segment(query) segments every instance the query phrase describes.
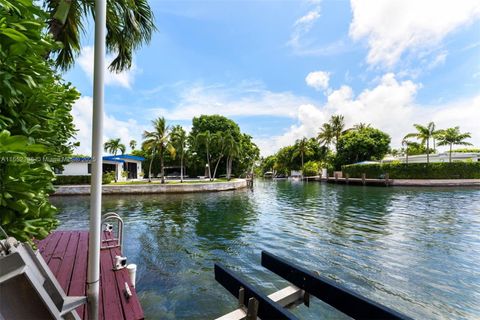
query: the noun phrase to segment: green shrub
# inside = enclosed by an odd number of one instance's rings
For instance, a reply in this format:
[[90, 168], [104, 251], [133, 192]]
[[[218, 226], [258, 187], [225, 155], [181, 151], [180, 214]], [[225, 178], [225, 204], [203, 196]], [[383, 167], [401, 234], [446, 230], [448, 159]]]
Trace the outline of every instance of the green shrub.
[[[89, 175], [59, 175], [54, 182], [55, 185], [89, 185], [91, 182], [91, 176]], [[109, 172], [108, 173], [104, 173], [102, 177], [102, 184], [107, 184], [111, 183], [114, 179], [115, 172]]]
[[319, 171], [319, 166], [317, 162], [311, 161], [309, 161], [305, 163], [302, 169], [303, 176], [314, 176], [318, 175]]
[[480, 179], [480, 162], [455, 162], [451, 163], [413, 163], [409, 164], [401, 163], [369, 164], [358, 164], [342, 166], [342, 171], [344, 175], [348, 174], [352, 178], [361, 178], [362, 174], [365, 173], [367, 178], [381, 178], [387, 173], [391, 179]]

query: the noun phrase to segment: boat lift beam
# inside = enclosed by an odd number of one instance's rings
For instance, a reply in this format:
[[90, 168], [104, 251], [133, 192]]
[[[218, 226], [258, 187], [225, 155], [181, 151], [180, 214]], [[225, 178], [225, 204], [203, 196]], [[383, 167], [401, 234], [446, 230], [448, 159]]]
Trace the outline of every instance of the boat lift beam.
[[[265, 320], [269, 319], [288, 320], [299, 319], [289, 311], [269, 298], [235, 273], [220, 264], [215, 264], [214, 269], [216, 282], [218, 282], [233, 295], [239, 300], [239, 307], [244, 309], [247, 312], [240, 318], [224, 318], [224, 320], [229, 319], [257, 319], [257, 317]], [[257, 305], [256, 314], [251, 314], [252, 305], [256, 303]], [[237, 314], [241, 315], [241, 311], [235, 310]], [[245, 301], [248, 301], [248, 305], [245, 305]]]
[[355, 319], [393, 319], [410, 320], [410, 318], [378, 303], [371, 300], [335, 283], [335, 282], [296, 265], [282, 258], [276, 256], [266, 251], [262, 251], [261, 258], [261, 262], [262, 266], [270, 270], [299, 288], [305, 291], [347, 315]]
[[[256, 289], [232, 271], [219, 264], [215, 264], [215, 279], [233, 295], [239, 300], [239, 308], [222, 316], [216, 320], [239, 320], [244, 319], [251, 320], [259, 318], [264, 320], [269, 319], [298, 319], [288, 309], [303, 304], [310, 307], [310, 296], [314, 296], [354, 319], [368, 320], [373, 319], [408, 320], [412, 319], [396, 311], [371, 300], [337, 284], [333, 281], [296, 265], [284, 259], [262, 250], [261, 257], [262, 266], [290, 282], [290, 285], [267, 296]], [[247, 306], [244, 301], [248, 301]]]

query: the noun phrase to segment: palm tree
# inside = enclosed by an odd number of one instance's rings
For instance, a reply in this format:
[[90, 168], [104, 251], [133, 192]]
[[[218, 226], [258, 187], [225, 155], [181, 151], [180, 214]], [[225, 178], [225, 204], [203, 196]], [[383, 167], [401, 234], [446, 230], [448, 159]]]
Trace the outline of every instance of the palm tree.
[[126, 150], [126, 146], [120, 142], [120, 138], [114, 139], [113, 138], [104, 143], [104, 148], [105, 152], [108, 152], [114, 155], [117, 155], [117, 152], [120, 151], [122, 155], [124, 154]]
[[298, 156], [302, 157], [301, 158], [302, 178], [303, 178], [304, 157], [304, 155], [309, 155], [313, 152], [312, 151], [309, 145], [308, 140], [305, 136], [301, 139], [296, 141], [295, 146], [296, 150], [294, 151], [293, 156], [294, 158]]
[[329, 123], [324, 123], [320, 129], [320, 131], [317, 136], [317, 139], [320, 143], [328, 148], [329, 146], [332, 142], [334, 138], [334, 135], [332, 127]]
[[129, 145], [132, 151], [134, 151], [136, 147], [137, 143], [137, 141], [132, 139], [131, 141], [130, 139]]
[[176, 152], [180, 154], [180, 171], [181, 183], [183, 183], [184, 167], [183, 165], [187, 139], [187, 135], [184, 129], [179, 125], [172, 127], [172, 142], [176, 151]]
[[[111, 71], [119, 72], [131, 67], [133, 51], [150, 41], [153, 33], [156, 29], [154, 23], [154, 16], [147, 0], [108, 0], [106, 26], [107, 30], [106, 43], [108, 52], [117, 54], [109, 67]], [[48, 29], [54, 40], [62, 44], [56, 51], [55, 63], [61, 70], [66, 70], [73, 66], [75, 57], [81, 51], [81, 34], [85, 33], [84, 22], [94, 15], [95, 0], [44, 0], [44, 6], [50, 17]]]
[[409, 149], [408, 149], [411, 142], [409, 141], [407, 137], [404, 137], [402, 140], [402, 146], [405, 146], [406, 163], [407, 165], [408, 163], [408, 155]]
[[467, 132], [468, 133], [460, 133], [459, 127], [457, 125], [456, 127], [443, 130], [437, 137], [439, 146], [444, 146], [449, 145], [449, 161], [451, 164], [452, 158], [452, 149], [453, 145], [473, 145], [470, 143], [463, 140], [471, 138], [471, 134]]
[[430, 139], [434, 137], [437, 133], [437, 131], [435, 131], [435, 123], [431, 122], [426, 126], [425, 126], [418, 124], [414, 124], [414, 126], [417, 130], [417, 132], [415, 133], [410, 133], [405, 136], [405, 138], [415, 138], [421, 141], [422, 145], [426, 145], [427, 159], [427, 163], [429, 163], [430, 145]]
[[370, 124], [362, 123], [363, 122], [359, 123], [355, 125], [354, 125], [353, 129], [359, 131], [369, 128], [370, 128], [371, 125]]
[[332, 115], [330, 121], [330, 122], [335, 140], [335, 144], [337, 147], [339, 139], [344, 130], [345, 126], [344, 117], [343, 115]]
[[217, 158], [213, 174], [212, 181], [216, 180], [215, 179], [218, 166], [222, 158], [224, 157], [225, 153], [225, 140], [226, 134], [223, 132], [219, 131], [212, 135], [212, 139], [211, 141], [213, 145], [215, 145], [217, 150], [219, 150], [218, 158]]
[[226, 166], [226, 174], [227, 180], [231, 180], [231, 175], [232, 169], [233, 159], [239, 156], [241, 151], [240, 144], [235, 140], [231, 134], [227, 134], [224, 138], [224, 147], [225, 153], [227, 157]]
[[207, 163], [206, 163], [208, 170], [209, 180], [211, 181], [212, 178], [211, 173], [209, 146], [210, 146], [212, 139], [212, 134], [208, 130], [198, 134], [195, 138], [196, 143], [200, 146], [205, 146], [206, 150]]
[[143, 143], [143, 148], [152, 152], [152, 157], [150, 165], [149, 174], [149, 181], [151, 181], [151, 167], [153, 159], [156, 153], [157, 153], [160, 159], [160, 164], [161, 184], [165, 183], [164, 172], [164, 157], [166, 150], [173, 156], [175, 156], [175, 150], [170, 140], [170, 128], [166, 124], [165, 118], [160, 117], [152, 121], [154, 129], [153, 131], [145, 131], [143, 135], [144, 140]]

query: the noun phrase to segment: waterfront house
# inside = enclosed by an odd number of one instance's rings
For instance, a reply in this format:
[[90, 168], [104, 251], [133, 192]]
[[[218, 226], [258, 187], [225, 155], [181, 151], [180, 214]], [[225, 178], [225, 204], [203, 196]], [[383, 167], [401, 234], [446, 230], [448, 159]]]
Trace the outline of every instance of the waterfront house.
[[[142, 157], [130, 155], [112, 155], [112, 156], [103, 156], [103, 173], [111, 172], [115, 172], [117, 181], [134, 180], [143, 178], [142, 169], [142, 163], [145, 159]], [[91, 173], [91, 169], [92, 157], [73, 157], [71, 162], [63, 166], [63, 170], [55, 170], [57, 175], [73, 176], [90, 175]], [[127, 175], [123, 173], [127, 171]]]
[[[453, 162], [476, 162], [480, 161], [480, 153], [472, 152], [474, 153], [467, 153], [453, 152], [451, 158]], [[429, 160], [431, 163], [440, 162], [449, 162], [449, 152], [443, 152], [445, 153], [431, 154], [429, 156]], [[421, 155], [408, 155], [408, 163], [427, 163], [427, 157], [426, 153]], [[389, 157], [385, 158], [380, 162], [384, 163], [388, 163], [396, 161], [400, 161], [402, 163], [406, 163], [406, 155], [396, 157]]]

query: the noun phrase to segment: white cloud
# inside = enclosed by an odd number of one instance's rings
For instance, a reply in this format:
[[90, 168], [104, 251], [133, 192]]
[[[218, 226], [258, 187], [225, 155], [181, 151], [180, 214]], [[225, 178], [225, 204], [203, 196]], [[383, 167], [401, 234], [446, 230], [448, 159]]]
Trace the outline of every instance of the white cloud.
[[297, 110], [296, 118], [297, 122], [288, 129], [284, 134], [268, 139], [258, 139], [254, 140], [262, 147], [262, 155], [268, 155], [274, 153], [281, 147], [291, 144], [297, 139], [303, 137], [313, 137], [317, 135], [320, 126], [334, 114], [341, 114], [345, 116], [346, 126], [350, 127], [357, 123], [370, 123], [373, 127], [381, 129], [391, 135], [393, 147], [399, 147], [401, 141], [405, 134], [414, 131], [413, 123], [426, 124], [431, 121], [435, 122], [438, 128], [443, 128], [459, 126], [463, 132], [472, 132], [471, 142], [480, 147], [480, 136], [478, 122], [480, 118], [480, 96], [475, 97], [437, 106], [428, 106], [416, 105], [415, 96], [421, 85], [410, 81], [398, 81], [394, 74], [388, 73], [381, 78], [379, 84], [372, 89], [363, 90], [359, 95], [355, 96], [352, 89], [347, 86], [343, 86], [329, 94], [325, 105], [318, 107], [311, 104], [301, 105]]
[[[80, 142], [80, 146], [74, 151], [77, 153], [89, 155], [91, 154], [92, 131], [92, 111], [93, 99], [89, 96], [82, 96], [74, 105], [72, 111], [75, 126], [78, 131], [76, 135], [76, 141]], [[106, 115], [104, 117], [104, 132], [103, 141], [106, 141], [111, 138], [120, 138], [122, 142], [126, 145], [128, 150], [128, 144], [131, 139], [141, 142], [141, 135], [146, 128], [138, 124], [136, 120], [130, 119], [126, 121], [119, 120], [112, 116]]]
[[[135, 74], [139, 71], [133, 62], [132, 66], [129, 70], [120, 72], [121, 73], [109, 72], [108, 67], [115, 57], [112, 55], [108, 55], [106, 58], [105, 83], [107, 85], [118, 86], [125, 87], [130, 89], [134, 82]], [[93, 79], [93, 72], [94, 50], [92, 46], [87, 46], [82, 48], [81, 54], [77, 60], [81, 68], [87, 75], [91, 79]]]
[[316, 6], [313, 10], [311, 10], [303, 16], [297, 19], [293, 25], [293, 30], [289, 40], [287, 43], [289, 45], [295, 49], [301, 47], [301, 38], [311, 30], [315, 23], [320, 17], [320, 7]]
[[357, 40], [366, 38], [369, 48], [367, 63], [374, 65], [394, 66], [404, 53], [408, 52], [418, 55], [427, 52], [436, 51], [435, 47], [439, 45], [445, 36], [463, 26], [467, 25], [480, 17], [480, 2], [476, 0], [444, 1], [432, 0], [391, 0], [387, 1], [367, 0], [351, 0], [351, 6], [353, 17], [350, 27], [350, 35], [352, 39]]
[[225, 116], [269, 116], [292, 117], [296, 116], [299, 105], [311, 102], [308, 98], [295, 95], [290, 92], [273, 92], [265, 89], [257, 83], [248, 83], [237, 86], [213, 85], [215, 86], [194, 85], [185, 89], [180, 95], [179, 101], [174, 109], [156, 108], [152, 109], [153, 116], [163, 116], [170, 120], [190, 120], [194, 117], [204, 114], [208, 115], [215, 114], [221, 114]]
[[320, 90], [324, 90], [328, 89], [330, 76], [330, 73], [325, 71], [313, 71], [315, 72], [311, 72], [306, 76], [305, 80], [307, 85], [319, 91]]

